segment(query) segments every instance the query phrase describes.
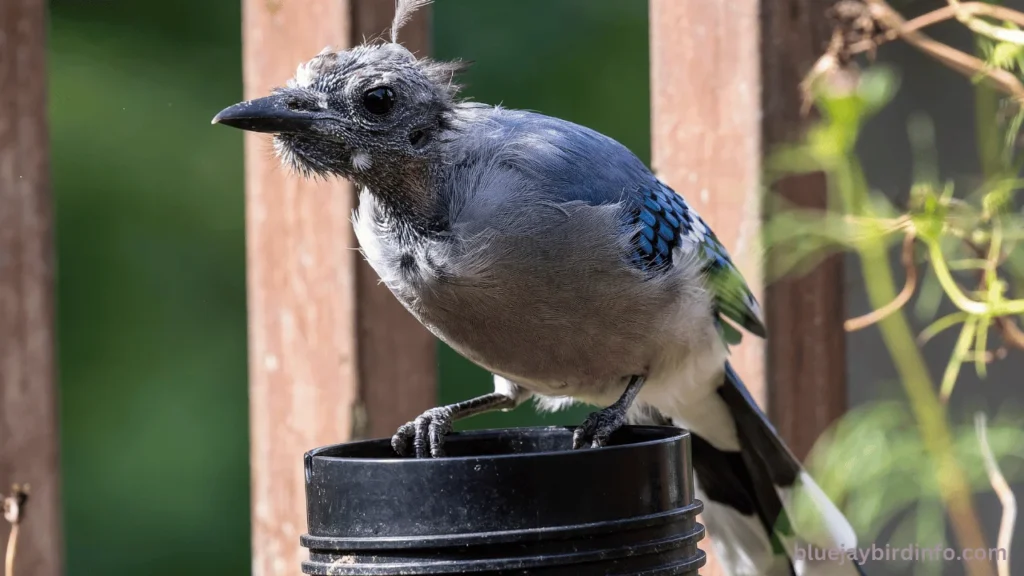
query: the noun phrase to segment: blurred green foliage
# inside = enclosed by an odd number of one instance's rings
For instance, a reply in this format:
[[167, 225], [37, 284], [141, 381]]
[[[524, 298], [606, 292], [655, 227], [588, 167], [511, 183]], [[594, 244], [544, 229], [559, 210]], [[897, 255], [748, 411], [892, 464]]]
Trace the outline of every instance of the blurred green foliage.
[[[249, 574], [249, 529], [244, 238], [241, 134], [210, 128], [209, 119], [224, 106], [241, 99], [240, 7], [237, 1], [182, 0], [170, 4], [124, 0], [52, 0], [49, 62], [53, 181], [56, 198], [63, 483], [68, 574], [75, 576]], [[476, 0], [438, 0], [434, 8], [435, 54], [442, 58], [461, 57], [477, 62], [466, 76], [468, 95], [482, 101], [535, 110], [579, 122], [616, 137], [646, 160], [649, 156], [647, 2], [606, 0], [483, 2]], [[490, 376], [444, 348], [440, 357], [441, 399], [447, 402], [488, 391]], [[542, 422], [528, 406], [508, 414], [481, 416], [464, 423], [466, 427], [523, 425]], [[575, 424], [588, 410], [581, 408], [542, 421]]]
[[[962, 426], [948, 419], [947, 403], [963, 363], [969, 360], [983, 379], [992, 353], [987, 336], [997, 319], [1024, 317], [1024, 300], [1006, 299], [1007, 286], [1023, 282], [1005, 262], [1024, 231], [1020, 214], [1011, 206], [1019, 186], [1017, 152], [1021, 122], [998, 123], [996, 118], [979, 115], [985, 130], [997, 132], [994, 147], [978, 146], [983, 166], [994, 167], [978, 190], [958, 195], [952, 182], [938, 182], [931, 155], [922, 149], [934, 146], [932, 124], [918, 117], [909, 127], [920, 165], [911, 167], [915, 177], [906, 206], [899, 206], [869, 184], [855, 148], [865, 122], [888, 104], [897, 88], [896, 73], [879, 64], [863, 70], [835, 67], [811, 82], [813, 101], [820, 115], [801, 140], [775, 149], [767, 162], [770, 181], [796, 174], [822, 172], [827, 178], [827, 206], [823, 209], [798, 208], [768, 189], [765, 203], [773, 208], [762, 232], [772, 278], [801, 272], [828, 253], [851, 252], [862, 274], [873, 317], [862, 326], [876, 324], [893, 360], [908, 403], [873, 402], [844, 414], [818, 441], [806, 464], [825, 492], [842, 507], [863, 543], [877, 541], [890, 526], [892, 546], [944, 546], [950, 526], [960, 547], [985, 547], [986, 539], [974, 509], [973, 494], [992, 491], [986, 459], [1012, 483], [1024, 474], [1020, 448], [1024, 443], [1021, 414], [1011, 406], [997, 409], [991, 425], [985, 423], [987, 410], [976, 413], [976, 427]], [[917, 289], [916, 271], [921, 260], [939, 286], [936, 299], [947, 299], [960, 310], [952, 315], [933, 321], [919, 336], [912, 333], [904, 308]], [[962, 324], [962, 332], [951, 354], [941, 386], [935, 386], [919, 346], [938, 331]], [[902, 239], [906, 286], [899, 297], [891, 268], [890, 250]], [[810, 500], [797, 495], [794, 525], [811, 523], [819, 517]], [[914, 574], [939, 574], [942, 566], [916, 563]], [[991, 91], [979, 86], [975, 106], [983, 106]]]
[[50, 42], [50, 113], [57, 226], [59, 371], [61, 384], [62, 454], [68, 575], [248, 573], [248, 471], [243, 210], [240, 139], [209, 127], [209, 117], [221, 103], [236, 101], [240, 94], [238, 7], [229, 2], [177, 4], [61, 1], [53, 3]]

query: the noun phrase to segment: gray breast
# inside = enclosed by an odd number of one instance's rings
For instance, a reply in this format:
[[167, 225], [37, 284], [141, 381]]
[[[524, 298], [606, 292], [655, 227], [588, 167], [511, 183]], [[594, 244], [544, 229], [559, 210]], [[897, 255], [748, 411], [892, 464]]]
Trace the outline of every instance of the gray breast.
[[579, 382], [618, 382], [622, 377], [642, 372], [674, 329], [667, 325], [687, 296], [701, 297], [697, 279], [684, 273], [686, 267], [679, 267], [679, 273], [651, 279], [626, 264], [629, 235], [596, 232], [619, 229], [619, 205], [590, 206], [579, 202], [529, 211], [529, 220], [513, 215], [471, 232], [456, 225], [450, 234], [435, 239], [403, 239], [372, 217], [372, 204], [361, 200], [360, 212], [355, 219], [356, 233], [366, 258], [395, 296], [434, 334], [474, 362], [518, 382], [544, 383], [549, 392], [570, 394]]

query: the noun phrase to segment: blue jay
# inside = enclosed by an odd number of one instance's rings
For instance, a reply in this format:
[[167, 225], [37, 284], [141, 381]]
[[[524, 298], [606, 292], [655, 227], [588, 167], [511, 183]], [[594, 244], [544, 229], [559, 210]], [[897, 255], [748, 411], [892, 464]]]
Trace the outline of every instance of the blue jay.
[[[491, 410], [510, 410], [532, 397], [542, 409], [556, 409], [578, 401], [600, 406], [575, 432], [573, 448], [600, 447], [624, 423], [670, 423], [690, 430], [698, 496], [705, 504], [704, 519], [719, 557], [732, 576], [818, 575], [839, 576], [861, 573], [848, 557], [822, 561], [797, 550], [854, 548], [856, 541], [851, 527], [784, 444], [728, 362], [728, 346], [740, 338], [738, 326], [757, 336], [766, 336], [759, 306], [722, 244], [698, 213], [619, 142], [592, 130], [557, 118], [461, 100], [455, 78], [464, 65], [417, 58], [397, 42], [397, 31], [423, 0], [399, 0], [389, 42], [367, 43], [342, 52], [328, 48], [300, 66], [287, 84], [264, 97], [223, 109], [212, 122], [273, 135], [273, 146], [282, 163], [307, 177], [343, 177], [361, 189], [353, 223], [364, 256], [398, 300], [438, 338], [495, 375], [493, 393], [428, 411], [396, 432], [392, 443], [398, 454], [439, 458], [454, 420]], [[813, 513], [794, 513], [797, 493]]]

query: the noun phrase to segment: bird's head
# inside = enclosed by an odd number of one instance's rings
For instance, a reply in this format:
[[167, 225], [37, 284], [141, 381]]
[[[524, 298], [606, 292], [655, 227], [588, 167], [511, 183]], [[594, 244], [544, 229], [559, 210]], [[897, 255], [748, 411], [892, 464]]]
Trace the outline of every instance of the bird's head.
[[463, 65], [458, 62], [440, 62], [418, 58], [397, 42], [397, 33], [412, 11], [428, 2], [421, 0], [399, 0], [389, 42], [360, 45], [348, 50], [337, 51], [327, 48], [310, 60], [299, 65], [293, 78], [266, 96], [237, 104], [220, 112], [212, 121], [249, 131], [272, 133], [274, 148], [282, 162], [306, 176], [340, 176], [365, 184], [387, 178], [391, 172], [427, 162], [438, 153], [437, 135], [446, 128], [458, 91], [454, 78]]

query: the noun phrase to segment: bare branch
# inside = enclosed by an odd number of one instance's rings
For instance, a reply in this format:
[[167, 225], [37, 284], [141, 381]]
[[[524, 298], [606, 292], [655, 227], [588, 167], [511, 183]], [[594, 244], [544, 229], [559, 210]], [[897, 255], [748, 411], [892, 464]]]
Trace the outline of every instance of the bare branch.
[[964, 5], [958, 0], [947, 0], [951, 9], [952, 7], [957, 19], [974, 32], [993, 39], [1000, 42], [1006, 42], [1022, 46], [1024, 46], [1024, 31], [1016, 30], [994, 25], [978, 17], [970, 11], [964, 9]]
[[[1024, 13], [1005, 7], [981, 2], [964, 2], [957, 5], [948, 5], [944, 7], [907, 21], [903, 28], [904, 32], [918, 30], [954, 18], [959, 14], [961, 18], [965, 16], [984, 16], [1013, 22], [1024, 27]], [[894, 39], [897, 37], [894, 33], [890, 39]]]
[[980, 76], [995, 88], [1013, 97], [1019, 102], [1024, 102], [1024, 86], [1014, 75], [1007, 71], [990, 67], [982, 60], [937, 41], [916, 30], [907, 30], [904, 18], [883, 0], [865, 0], [876, 20], [903, 40], [953, 69], [969, 77]]
[[[854, 55], [862, 53], [874, 54], [880, 44], [897, 39], [901, 39], [952, 69], [970, 78], [978, 77], [994, 88], [1012, 97], [1019, 103], [1024, 103], [1024, 84], [1013, 74], [1008, 71], [990, 66], [980, 59], [935, 40], [919, 31], [936, 23], [957, 17], [967, 25], [975, 27], [989, 24], [971, 17], [980, 15], [1007, 20], [1024, 25], [1024, 14], [1007, 8], [979, 2], [968, 2], [944, 7], [909, 21], [905, 19], [884, 0], [847, 1], [841, 3], [840, 19], [847, 29], [838, 28], [828, 49], [813, 67], [801, 85], [806, 95], [812, 82], [826, 73], [841, 70], [850, 66]], [[864, 24], [866, 15], [873, 21], [873, 25]], [[1009, 29], [999, 28], [998, 32], [1016, 32]], [[858, 7], [865, 13], [857, 13]]]
[[904, 287], [894, 300], [887, 305], [864, 315], [847, 320], [844, 324], [845, 331], [852, 332], [865, 328], [882, 320], [903, 307], [910, 299], [916, 289], [917, 279], [917, 271], [913, 259], [913, 249], [915, 236], [914, 232], [908, 232], [904, 239], [901, 260], [906, 272], [906, 279]]
[[984, 413], [978, 411], [975, 415], [975, 425], [981, 451], [990, 482], [1002, 505], [1003, 511], [997, 542], [997, 572], [999, 576], [1010, 576], [1010, 551], [1017, 510], [1015, 497], [1009, 485], [1000, 470], [996, 459], [988, 442], [986, 418]]
[[996, 317], [995, 322], [996, 326], [1004, 343], [1017, 349], [1024, 350], [1024, 333], [1013, 319], [1008, 317]]

